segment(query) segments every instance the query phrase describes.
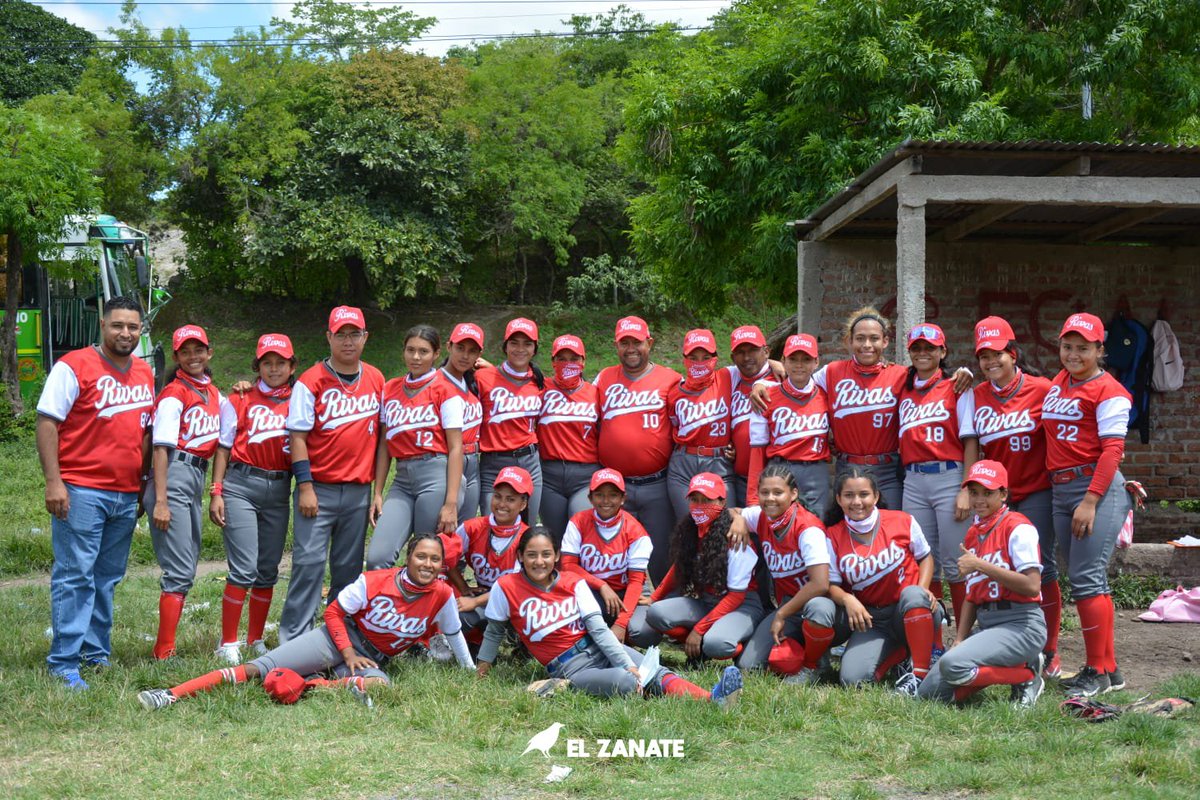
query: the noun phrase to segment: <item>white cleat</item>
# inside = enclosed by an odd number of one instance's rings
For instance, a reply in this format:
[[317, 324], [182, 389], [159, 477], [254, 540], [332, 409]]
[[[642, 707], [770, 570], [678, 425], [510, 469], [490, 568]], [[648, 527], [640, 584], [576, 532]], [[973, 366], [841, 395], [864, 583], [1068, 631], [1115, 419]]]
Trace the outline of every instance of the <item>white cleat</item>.
[[221, 643], [214, 652], [220, 662], [233, 666], [241, 665], [242, 661], [239, 642]]

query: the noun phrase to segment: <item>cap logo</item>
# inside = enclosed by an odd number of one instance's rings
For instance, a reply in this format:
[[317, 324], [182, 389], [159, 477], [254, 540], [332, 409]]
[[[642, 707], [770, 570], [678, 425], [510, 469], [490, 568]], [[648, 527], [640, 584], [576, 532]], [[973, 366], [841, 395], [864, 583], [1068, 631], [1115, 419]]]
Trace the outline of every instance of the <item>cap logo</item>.
[[285, 347], [286, 344], [283, 340], [276, 337], [268, 336], [263, 339], [260, 346], [267, 347]]
[[748, 330], [739, 330], [734, 332], [734, 340], [736, 341], [751, 340], [757, 338], [755, 332]]
[[996, 471], [985, 467], [976, 467], [975, 472], [994, 478], [997, 477]]
[[639, 323], [626, 320], [623, 320], [619, 323], [618, 330], [624, 332], [641, 332], [642, 327]]
[[515, 320], [510, 324], [510, 328], [514, 331], [519, 331], [532, 332], [532, 326], [527, 322], [523, 320]]
[[981, 328], [977, 330], [977, 338], [996, 338], [1000, 336], [1000, 332], [999, 329], [991, 329]]
[[1094, 326], [1081, 315], [1076, 314], [1071, 317], [1068, 322], [1068, 326], [1082, 328], [1089, 331], [1094, 331]]
[[710, 489], [715, 488], [715, 484], [711, 481], [707, 479], [703, 478], [696, 478], [693, 482], [696, 486]]

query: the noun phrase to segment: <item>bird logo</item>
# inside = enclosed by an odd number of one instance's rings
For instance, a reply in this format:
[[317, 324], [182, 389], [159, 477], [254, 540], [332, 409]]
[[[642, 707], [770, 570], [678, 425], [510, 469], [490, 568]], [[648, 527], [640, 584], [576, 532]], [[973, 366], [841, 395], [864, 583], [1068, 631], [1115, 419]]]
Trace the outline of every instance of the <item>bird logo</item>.
[[534, 735], [529, 741], [527, 746], [521, 755], [523, 756], [533, 750], [539, 751], [545, 757], [549, 758], [549, 752], [557, 742], [562, 728], [564, 727], [562, 723], [555, 722], [544, 730]]

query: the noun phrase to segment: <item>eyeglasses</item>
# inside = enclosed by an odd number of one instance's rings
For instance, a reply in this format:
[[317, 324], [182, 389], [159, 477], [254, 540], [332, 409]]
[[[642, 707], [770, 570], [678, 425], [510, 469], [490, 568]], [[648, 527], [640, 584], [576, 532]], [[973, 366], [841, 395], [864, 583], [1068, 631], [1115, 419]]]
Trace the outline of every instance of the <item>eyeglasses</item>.
[[915, 327], [911, 330], [908, 338], [910, 343], [922, 339], [932, 341], [936, 341], [940, 339], [938, 332], [935, 328], [927, 325], [920, 325]]
[[359, 330], [354, 330], [352, 331], [340, 331], [333, 334], [334, 338], [343, 342], [349, 341], [356, 342], [361, 341], [365, 335], [365, 331]]

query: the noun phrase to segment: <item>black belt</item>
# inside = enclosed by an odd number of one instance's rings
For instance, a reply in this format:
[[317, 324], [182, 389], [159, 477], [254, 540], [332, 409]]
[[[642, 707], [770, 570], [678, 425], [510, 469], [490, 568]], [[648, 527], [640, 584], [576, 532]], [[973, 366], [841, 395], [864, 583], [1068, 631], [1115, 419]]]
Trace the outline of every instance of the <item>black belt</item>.
[[183, 463], [197, 468], [202, 470], [206, 470], [209, 463], [207, 459], [177, 449], [173, 451], [171, 460]]
[[1014, 603], [1012, 601], [1002, 600], [982, 604], [977, 607], [981, 610], [988, 611], [1000, 611], [1009, 610], [1014, 607]]
[[912, 463], [905, 466], [907, 471], [923, 474], [939, 474], [945, 472], [960, 469], [963, 462], [955, 461], [937, 461], [935, 462], [922, 462]]
[[663, 469], [650, 475], [634, 477], [626, 477], [624, 482], [628, 485], [640, 486], [656, 482], [665, 479], [668, 469]]
[[285, 470], [266, 470], [247, 464], [241, 462], [231, 461], [229, 467], [231, 470], [244, 473], [251, 476], [271, 480], [290, 479], [291, 475], [289, 471]]
[[435, 458], [440, 456], [444, 457], [448, 454], [442, 453], [428, 453], [419, 455], [395, 459], [398, 463], [423, 461]]
[[506, 456], [514, 458], [518, 458], [529, 455], [533, 455], [538, 452], [538, 448], [536, 444], [529, 445], [512, 451], [485, 451], [485, 455]]
[[552, 674], [577, 655], [587, 650], [593, 643], [590, 635], [585, 635], [570, 648], [558, 656], [550, 660], [546, 665], [546, 670]]

